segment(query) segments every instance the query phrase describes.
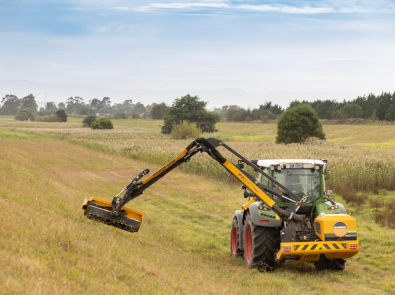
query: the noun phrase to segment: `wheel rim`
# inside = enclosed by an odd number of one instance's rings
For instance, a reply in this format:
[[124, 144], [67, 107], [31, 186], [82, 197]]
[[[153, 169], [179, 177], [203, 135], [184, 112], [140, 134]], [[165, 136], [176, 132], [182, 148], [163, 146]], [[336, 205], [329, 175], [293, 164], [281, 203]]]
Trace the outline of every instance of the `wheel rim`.
[[245, 239], [245, 257], [248, 264], [251, 262], [252, 252], [252, 237], [251, 226], [248, 222], [246, 226]]
[[236, 227], [233, 227], [232, 232], [232, 252], [235, 256], [237, 249], [237, 232]]

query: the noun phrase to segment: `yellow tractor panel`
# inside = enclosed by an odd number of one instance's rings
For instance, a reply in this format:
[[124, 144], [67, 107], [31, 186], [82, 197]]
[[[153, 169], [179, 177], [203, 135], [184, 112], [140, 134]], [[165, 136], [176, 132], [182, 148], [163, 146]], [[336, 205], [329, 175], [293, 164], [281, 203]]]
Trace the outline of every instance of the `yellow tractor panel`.
[[315, 231], [317, 236], [323, 241], [344, 241], [357, 240], [356, 227], [356, 220], [352, 217], [348, 215], [344, 214], [322, 214], [315, 218], [314, 223]]
[[327, 242], [320, 241], [316, 242], [285, 243], [281, 243], [280, 249], [276, 255], [276, 259], [280, 260], [289, 255], [295, 256], [300, 256], [300, 261], [317, 261], [320, 255], [320, 254], [324, 254], [327, 258], [349, 258], [353, 256], [359, 252], [359, 241], [354, 241]]

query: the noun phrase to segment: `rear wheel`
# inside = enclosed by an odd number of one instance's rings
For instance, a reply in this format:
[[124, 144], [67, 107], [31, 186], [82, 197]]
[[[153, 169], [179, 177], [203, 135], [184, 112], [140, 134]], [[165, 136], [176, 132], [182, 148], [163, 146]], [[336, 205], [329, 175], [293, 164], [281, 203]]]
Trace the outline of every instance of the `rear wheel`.
[[327, 259], [325, 256], [326, 255], [321, 255], [318, 261], [314, 262], [314, 264], [317, 270], [323, 270], [327, 269], [328, 270], [343, 271], [345, 268], [346, 259], [344, 258]]
[[276, 248], [277, 232], [275, 228], [266, 227], [258, 226], [252, 223], [252, 219], [249, 213], [247, 213], [244, 228], [244, 260], [246, 265], [251, 268], [257, 267], [261, 270], [269, 270], [273, 268], [275, 263], [275, 252]]
[[242, 256], [243, 252], [244, 251], [240, 250], [240, 237], [237, 219], [238, 218], [234, 217], [232, 223], [230, 239], [230, 244], [231, 256], [237, 257], [238, 256]]

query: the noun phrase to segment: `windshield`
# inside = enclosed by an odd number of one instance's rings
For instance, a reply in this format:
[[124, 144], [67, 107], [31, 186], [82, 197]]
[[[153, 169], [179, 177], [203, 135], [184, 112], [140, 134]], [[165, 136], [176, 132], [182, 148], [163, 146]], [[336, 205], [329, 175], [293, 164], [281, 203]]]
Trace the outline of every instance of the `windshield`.
[[[311, 202], [320, 197], [320, 175], [319, 170], [309, 169], [283, 169], [280, 171], [274, 171], [274, 178], [280, 183], [297, 195], [301, 197], [307, 196], [307, 202]], [[274, 200], [278, 202], [284, 202], [288, 203], [290, 201], [287, 201], [282, 198], [273, 196]], [[277, 186], [278, 185], [273, 184], [273, 188], [283, 193], [283, 190]], [[287, 196], [293, 199], [291, 196]]]

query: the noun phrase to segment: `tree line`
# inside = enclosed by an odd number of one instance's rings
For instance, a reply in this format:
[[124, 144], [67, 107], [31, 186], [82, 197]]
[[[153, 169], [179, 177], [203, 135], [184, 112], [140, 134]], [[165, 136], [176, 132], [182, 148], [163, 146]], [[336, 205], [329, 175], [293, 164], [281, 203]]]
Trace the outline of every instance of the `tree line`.
[[[260, 121], [267, 122], [274, 120], [278, 120], [285, 111], [300, 105], [310, 105], [315, 111], [319, 119], [344, 121], [350, 118], [395, 121], [395, 93], [383, 92], [379, 95], [370, 94], [366, 96], [359, 96], [353, 100], [340, 102], [334, 100], [292, 101], [286, 109], [272, 102], [265, 102], [254, 108], [245, 108], [235, 105], [227, 105], [208, 111], [206, 102], [201, 101], [199, 97], [187, 95], [183, 97], [175, 99], [172, 105], [168, 106], [164, 102], [144, 105], [140, 102], [134, 103], [130, 98], [121, 103], [111, 103], [110, 97], [95, 98], [87, 102], [82, 98], [78, 96], [68, 98], [65, 102], [58, 103], [48, 102], [45, 107], [38, 108], [34, 95], [30, 94], [22, 98], [9, 94], [5, 95], [1, 100], [0, 115], [17, 115], [23, 110], [31, 114], [30, 118], [37, 116], [48, 116], [53, 114], [59, 109], [63, 109], [70, 115], [88, 115], [92, 114], [117, 118], [140, 118], [163, 119], [166, 113], [167, 118], [180, 117], [179, 114], [188, 121], [195, 122], [203, 129], [211, 129], [215, 127], [208, 127], [212, 122], [222, 120], [238, 122]], [[163, 131], [168, 132], [172, 126], [164, 124]]]
[[162, 119], [168, 107], [165, 103], [156, 103], [144, 105], [140, 102], [135, 103], [130, 99], [120, 103], [111, 104], [111, 99], [108, 97], [104, 97], [100, 99], [95, 98], [87, 102], [82, 98], [78, 96], [70, 97], [64, 102], [60, 102], [57, 104], [53, 102], [47, 102], [45, 107], [38, 108], [36, 100], [33, 93], [19, 99], [16, 95], [7, 94], [1, 99], [0, 115], [15, 115], [17, 120], [25, 120], [25, 115], [21, 115], [21, 113], [28, 114], [28, 119], [32, 120], [36, 117], [50, 116], [60, 109], [65, 110], [70, 115], [96, 115], [109, 116], [117, 118], [142, 118]]

